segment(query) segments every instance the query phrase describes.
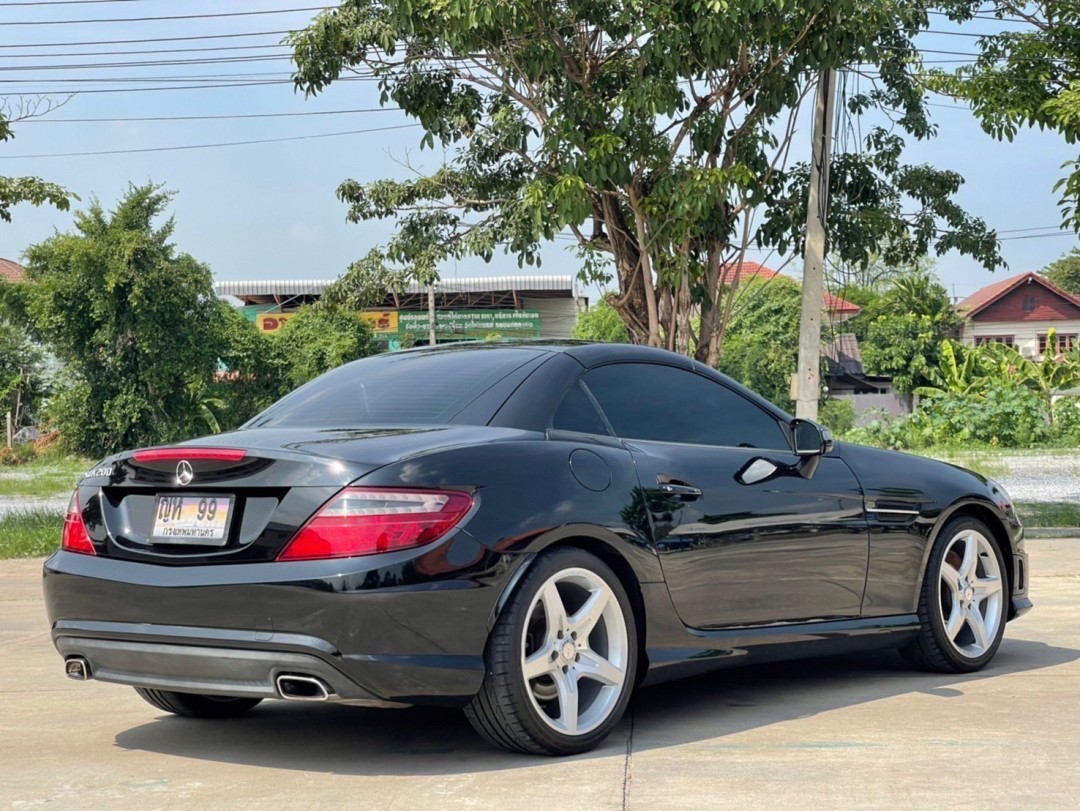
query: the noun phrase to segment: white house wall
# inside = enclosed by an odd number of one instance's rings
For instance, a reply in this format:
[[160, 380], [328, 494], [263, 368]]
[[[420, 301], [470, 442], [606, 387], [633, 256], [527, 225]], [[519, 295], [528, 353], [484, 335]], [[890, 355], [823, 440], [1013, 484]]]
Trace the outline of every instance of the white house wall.
[[1064, 320], [1060, 321], [982, 322], [965, 322], [962, 328], [961, 341], [968, 345], [974, 345], [978, 336], [1013, 336], [1014, 345], [1026, 356], [1034, 357], [1038, 356], [1038, 336], [1047, 334], [1050, 329], [1054, 329], [1058, 334], [1080, 334], [1080, 320]]

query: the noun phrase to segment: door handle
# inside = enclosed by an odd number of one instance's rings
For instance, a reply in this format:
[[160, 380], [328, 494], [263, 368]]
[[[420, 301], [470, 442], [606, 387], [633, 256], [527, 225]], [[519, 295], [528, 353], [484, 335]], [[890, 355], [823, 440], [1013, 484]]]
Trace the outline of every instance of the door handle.
[[657, 475], [658, 489], [664, 494], [676, 496], [688, 499], [695, 499], [702, 496], [702, 490], [695, 486], [679, 479], [662, 474]]

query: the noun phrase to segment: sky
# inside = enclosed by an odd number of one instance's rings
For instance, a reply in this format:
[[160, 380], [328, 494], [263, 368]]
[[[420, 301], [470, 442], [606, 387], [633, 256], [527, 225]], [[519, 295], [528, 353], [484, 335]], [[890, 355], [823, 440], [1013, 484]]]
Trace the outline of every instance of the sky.
[[[108, 209], [131, 183], [158, 182], [175, 191], [176, 242], [180, 249], [209, 264], [218, 279], [331, 279], [391, 234], [390, 221], [350, 224], [334, 192], [344, 178], [366, 181], [403, 176], [405, 161], [431, 168], [444, 153], [419, 150], [421, 130], [396, 109], [380, 109], [375, 83], [362, 81], [335, 83], [323, 96], [306, 99], [291, 88], [287, 49], [278, 45], [286, 31], [302, 26], [316, 13], [304, 0], [44, 0], [22, 3], [0, 0], [0, 98], [49, 92], [47, 99], [65, 102], [47, 115], [15, 124], [16, 139], [0, 146], [0, 175], [34, 175], [66, 186], [85, 203], [97, 197]], [[960, 298], [1004, 276], [1041, 268], [1077, 245], [1077, 237], [1056, 230], [1061, 220], [1052, 186], [1077, 151], [1052, 132], [1024, 131], [1011, 143], [998, 143], [983, 133], [968, 110], [939, 99], [933, 109], [939, 137], [910, 147], [905, 159], [955, 170], [967, 179], [956, 200], [999, 232], [1007, 267], [992, 275], [971, 260], [953, 252], [937, 259], [936, 270], [952, 294]], [[72, 213], [20, 205], [11, 224], [0, 223], [0, 256], [17, 260], [26, 247], [72, 226]], [[544, 250], [542, 268], [520, 271], [513, 257], [497, 254], [489, 265], [475, 259], [443, 268], [443, 277], [529, 273], [574, 274], [579, 268], [575, 255], [561, 241]], [[943, 20], [919, 40], [923, 49], [950, 51], [943, 60], [974, 52], [974, 41]], [[140, 121], [130, 119], [268, 114], [274, 117]], [[170, 148], [273, 139], [294, 140], [194, 149]], [[207, 59], [228, 61], [163, 65], [146, 62]], [[782, 258], [754, 253], [747, 257], [776, 266]], [[809, 144], [809, 116], [803, 117], [800, 135]], [[190, 19], [136, 20], [130, 18], [166, 16]], [[117, 40], [130, 42], [96, 45], [76, 44]], [[194, 38], [155, 43], [153, 38]], [[146, 50], [186, 50], [149, 54]]]

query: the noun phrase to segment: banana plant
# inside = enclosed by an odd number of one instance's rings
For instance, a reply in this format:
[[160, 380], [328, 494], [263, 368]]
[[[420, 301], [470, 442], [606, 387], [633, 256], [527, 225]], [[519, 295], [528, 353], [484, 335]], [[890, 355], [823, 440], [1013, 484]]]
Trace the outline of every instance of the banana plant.
[[986, 390], [989, 380], [984, 372], [981, 353], [962, 347], [949, 339], [942, 341], [938, 366], [928, 368], [925, 374], [932, 385], [915, 388], [914, 394], [925, 397], [938, 397], [951, 394], [965, 396], [979, 396]]
[[1049, 329], [1047, 337], [1047, 349], [1040, 362], [1036, 363], [1028, 359], [1024, 359], [1024, 364], [1018, 369], [1020, 382], [1038, 394], [1043, 401], [1050, 424], [1054, 422], [1053, 407], [1053, 398], [1060, 392], [1080, 386], [1080, 356], [1076, 353], [1054, 353], [1057, 346], [1055, 329]]

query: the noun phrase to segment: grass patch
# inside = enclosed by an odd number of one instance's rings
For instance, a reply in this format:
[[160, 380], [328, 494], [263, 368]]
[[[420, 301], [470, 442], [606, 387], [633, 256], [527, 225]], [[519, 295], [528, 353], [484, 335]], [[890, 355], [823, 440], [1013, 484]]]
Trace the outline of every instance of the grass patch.
[[1034, 528], [1048, 527], [1052, 528], [1057, 527], [1065, 528], [1080, 527], [1080, 504], [1069, 502], [1028, 502], [1018, 501], [1015, 505], [1016, 512], [1024, 526]]
[[40, 510], [8, 513], [0, 517], [0, 559], [35, 557], [42, 557], [50, 554], [58, 548], [64, 520], [63, 514], [57, 512]]
[[55, 455], [50, 455], [23, 464], [15, 465], [0, 465], [0, 497], [10, 496], [21, 497], [40, 497], [69, 496], [78, 481], [90, 466], [90, 462], [84, 458]]

